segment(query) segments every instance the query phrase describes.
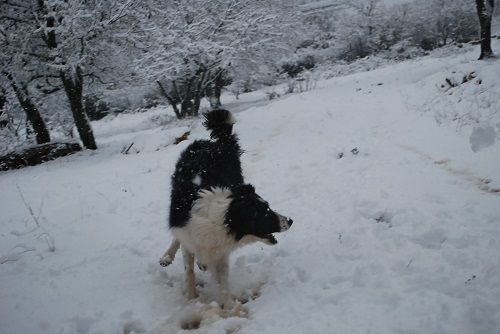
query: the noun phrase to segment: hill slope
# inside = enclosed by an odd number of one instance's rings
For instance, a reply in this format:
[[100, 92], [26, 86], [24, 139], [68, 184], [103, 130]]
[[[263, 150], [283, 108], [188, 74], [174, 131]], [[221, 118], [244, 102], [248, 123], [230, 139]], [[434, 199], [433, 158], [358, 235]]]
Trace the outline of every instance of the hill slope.
[[[500, 73], [500, 61], [478, 62], [476, 50], [443, 57], [429, 57], [319, 83], [320, 89], [288, 97], [263, 106], [256, 106], [238, 113], [236, 129], [246, 152], [242, 158], [246, 178], [276, 210], [294, 218], [292, 230], [279, 236], [277, 246], [256, 245], [238, 250], [232, 257], [230, 281], [236, 295], [251, 299], [245, 306], [247, 314], [223, 319], [213, 304], [208, 304], [215, 294], [213, 283], [207, 273], [199, 273], [202, 296], [196, 303], [188, 303], [182, 295], [183, 269], [181, 258], [165, 270], [156, 263], [170, 240], [165, 222], [168, 204], [169, 179], [178, 155], [193, 138], [208, 137], [200, 122], [166, 122], [161, 126], [146, 126], [163, 120], [165, 111], [120, 117], [94, 124], [102, 148], [95, 153], [85, 152], [35, 167], [0, 174], [2, 224], [0, 228], [0, 333], [177, 333], [183, 319], [199, 312], [203, 324], [194, 333], [394, 333], [495, 333], [500, 327], [500, 186], [499, 103], [500, 83], [495, 73]], [[174, 138], [190, 129], [190, 140], [173, 146]], [[474, 71], [473, 78], [463, 84], [461, 79]], [[128, 155], [119, 152], [133, 143]], [[446, 87], [446, 77], [458, 85]]]

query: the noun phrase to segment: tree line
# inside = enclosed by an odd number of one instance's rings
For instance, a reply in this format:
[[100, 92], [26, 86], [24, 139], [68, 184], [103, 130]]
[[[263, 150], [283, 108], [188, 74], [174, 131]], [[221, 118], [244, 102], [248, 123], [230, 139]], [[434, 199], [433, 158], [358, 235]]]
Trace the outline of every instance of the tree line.
[[[67, 129], [70, 136], [74, 126], [83, 145], [88, 149], [97, 148], [89, 117], [94, 117], [105, 104], [99, 97], [113, 91], [147, 86], [155, 92], [151, 100], [162, 98], [170, 104], [177, 118], [198, 116], [202, 98], [208, 98], [212, 107], [219, 107], [222, 88], [231, 85], [237, 93], [250, 90], [261, 84], [272, 84], [282, 75], [293, 76], [321, 61], [352, 60], [408, 43], [423, 49], [431, 49], [455, 41], [466, 41], [476, 35], [480, 25], [481, 59], [493, 56], [490, 42], [492, 17], [495, 5], [495, 0], [476, 0], [476, 13], [472, 10], [470, 0], [431, 0], [424, 6], [418, 1], [388, 8], [379, 0], [332, 1], [333, 6], [314, 7], [311, 1], [254, 0], [167, 0], [92, 0], [80, 1], [58, 0], [2, 0], [0, 4], [0, 133], [6, 141], [13, 140], [22, 132], [39, 144], [50, 142], [52, 129]], [[25, 116], [23, 132], [19, 110]]]

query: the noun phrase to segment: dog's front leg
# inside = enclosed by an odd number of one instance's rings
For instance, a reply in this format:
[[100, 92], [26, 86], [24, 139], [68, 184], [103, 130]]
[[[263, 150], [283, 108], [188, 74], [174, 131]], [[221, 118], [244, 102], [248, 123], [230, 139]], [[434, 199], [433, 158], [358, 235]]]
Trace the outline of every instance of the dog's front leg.
[[197, 297], [195, 282], [194, 265], [194, 254], [193, 254], [183, 247], [182, 248], [183, 255], [185, 270], [185, 276], [186, 274], [185, 281], [186, 287], [185, 294], [188, 299], [193, 299]]
[[231, 294], [230, 294], [228, 278], [229, 264], [229, 257], [225, 257], [218, 261], [215, 266], [215, 276], [216, 280], [219, 285], [220, 300], [224, 309], [229, 309], [232, 307], [233, 302]]
[[165, 267], [171, 264], [173, 261], [178, 250], [180, 246], [180, 242], [178, 240], [174, 238], [171, 243], [168, 249], [167, 250], [160, 259], [159, 264], [160, 262], [160, 265]]

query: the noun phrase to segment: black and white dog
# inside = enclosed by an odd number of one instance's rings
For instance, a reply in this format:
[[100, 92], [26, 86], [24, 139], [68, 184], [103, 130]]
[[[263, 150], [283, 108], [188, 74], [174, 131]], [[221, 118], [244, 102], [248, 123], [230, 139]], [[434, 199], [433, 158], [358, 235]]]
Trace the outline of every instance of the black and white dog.
[[159, 261], [162, 266], [167, 266], [172, 262], [179, 247], [182, 247], [186, 277], [186, 294], [189, 299], [196, 298], [194, 267], [195, 257], [201, 267], [209, 268], [220, 287], [220, 299], [225, 308], [232, 304], [228, 283], [229, 254], [238, 247], [257, 241], [272, 245], [277, 243], [272, 233], [286, 231], [293, 224], [292, 220], [271, 210], [268, 203], [258, 195], [252, 185], [244, 183], [240, 160], [241, 151], [237, 137], [232, 131], [234, 120], [233, 116], [228, 110], [218, 109], [204, 114], [204, 126], [211, 131], [211, 140], [197, 140], [187, 147], [178, 160], [172, 180], [171, 202], [169, 223], [171, 232], [174, 238], [169, 248]]

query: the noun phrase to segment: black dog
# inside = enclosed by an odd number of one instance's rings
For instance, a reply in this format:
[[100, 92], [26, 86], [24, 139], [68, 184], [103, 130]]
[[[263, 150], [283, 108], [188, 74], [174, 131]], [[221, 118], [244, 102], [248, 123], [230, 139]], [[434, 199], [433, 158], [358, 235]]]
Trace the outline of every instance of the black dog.
[[232, 304], [228, 286], [228, 265], [230, 253], [238, 247], [256, 241], [261, 241], [271, 245], [277, 243], [272, 233], [285, 231], [293, 224], [292, 220], [271, 210], [267, 202], [257, 195], [253, 186], [244, 183], [240, 160], [241, 151], [237, 137], [232, 131], [234, 120], [233, 116], [228, 110], [216, 109], [205, 114], [204, 126], [211, 131], [211, 140], [197, 140], [187, 147], [178, 160], [172, 179], [171, 203], [169, 224], [174, 240], [161, 259], [159, 264], [166, 266], [172, 262], [179, 247], [182, 247], [186, 273], [186, 293], [189, 298], [196, 298], [194, 271], [194, 257], [213, 273], [220, 286], [221, 300], [225, 306]]

